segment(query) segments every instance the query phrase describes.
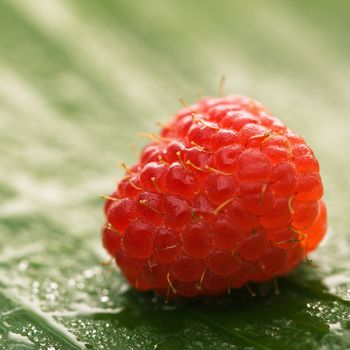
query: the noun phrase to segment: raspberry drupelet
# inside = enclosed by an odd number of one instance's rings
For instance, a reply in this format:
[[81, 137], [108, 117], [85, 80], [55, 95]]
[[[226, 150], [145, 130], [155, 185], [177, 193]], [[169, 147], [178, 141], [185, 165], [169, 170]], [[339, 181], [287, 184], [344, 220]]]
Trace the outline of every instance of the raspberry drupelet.
[[221, 98], [206, 98], [181, 110], [141, 152], [139, 163], [128, 169], [115, 191], [107, 198], [104, 209], [106, 217], [106, 223], [102, 230], [103, 244], [132, 286], [141, 291], [154, 290], [168, 299], [178, 296], [191, 297], [202, 295], [219, 295], [225, 293], [231, 288], [238, 288], [251, 281], [256, 282], [266, 281], [285, 274], [297, 267], [310, 251], [314, 250], [325, 235], [327, 227], [326, 207], [322, 199], [323, 191], [318, 162], [313, 152], [304, 140], [286, 127], [261, 104], [247, 97], [234, 95]]

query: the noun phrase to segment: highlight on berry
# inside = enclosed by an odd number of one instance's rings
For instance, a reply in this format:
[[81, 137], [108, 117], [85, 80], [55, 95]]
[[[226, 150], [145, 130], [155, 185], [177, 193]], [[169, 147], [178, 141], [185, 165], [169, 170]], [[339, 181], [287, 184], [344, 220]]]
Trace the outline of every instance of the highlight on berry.
[[[105, 224], [102, 230], [103, 245], [132, 286], [141, 291], [154, 290], [168, 300], [177, 296], [188, 297], [225, 294], [233, 288], [239, 288], [246, 285], [252, 294], [249, 283], [267, 281], [286, 274], [297, 267], [318, 245], [326, 233], [327, 225], [326, 207], [322, 199], [323, 191], [318, 162], [313, 152], [303, 139], [285, 126], [260, 103], [248, 97], [235, 95], [203, 98], [191, 106], [183, 101], [184, 106], [167, 125], [160, 125], [160, 134], [143, 134], [151, 141], [142, 149], [138, 162], [130, 168], [123, 164], [125, 175], [111, 194], [105, 197]], [[219, 93], [223, 94], [223, 79]]]

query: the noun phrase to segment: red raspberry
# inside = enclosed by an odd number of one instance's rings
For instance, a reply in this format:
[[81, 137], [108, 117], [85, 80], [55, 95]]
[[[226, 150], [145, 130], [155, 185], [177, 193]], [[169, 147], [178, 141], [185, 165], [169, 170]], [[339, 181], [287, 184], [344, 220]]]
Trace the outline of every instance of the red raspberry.
[[264, 281], [284, 274], [298, 266], [308, 253], [317, 247], [326, 232], [327, 226], [326, 206], [322, 200], [323, 191], [318, 161], [303, 139], [292, 132], [273, 116], [259, 103], [243, 96], [229, 96], [225, 98], [207, 98], [178, 112], [172, 121], [162, 129], [158, 142], [153, 142], [145, 147], [141, 153], [139, 163], [129, 169], [117, 188], [107, 200], [105, 204], [106, 223], [102, 231], [104, 247], [114, 258], [127, 279], [136, 289], [143, 290], [153, 289], [168, 298], [177, 296], [192, 297], [200, 295], [216, 295], [224, 293], [230, 288], [238, 288], [250, 281]]

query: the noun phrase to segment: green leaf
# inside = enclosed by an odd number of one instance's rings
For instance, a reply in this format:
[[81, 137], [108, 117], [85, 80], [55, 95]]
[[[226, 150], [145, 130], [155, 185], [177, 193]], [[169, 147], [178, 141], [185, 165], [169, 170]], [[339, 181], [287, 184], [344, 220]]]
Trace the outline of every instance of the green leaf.
[[[348, 179], [350, 146], [349, 53], [348, 39], [350, 2], [344, 1], [208, 1], [156, 1], [3, 0], [0, 4], [0, 150], [2, 170], [0, 174], [0, 349], [216, 349], [294, 349], [350, 349], [349, 199], [350, 183]], [[221, 298], [181, 301], [165, 304], [151, 293], [139, 293], [130, 289], [116, 269], [99, 265], [107, 256], [101, 247], [99, 232], [103, 220], [100, 193], [110, 193], [122, 172], [116, 166], [118, 161], [134, 162], [133, 144], [138, 148], [145, 143], [138, 135], [139, 131], [156, 131], [155, 121], [165, 122], [180, 106], [178, 98], [193, 102], [200, 90], [216, 96], [221, 74], [227, 77], [226, 91], [249, 95], [263, 102], [288, 125], [306, 138], [320, 159], [329, 212], [330, 230], [324, 243], [311, 257], [315, 266], [305, 265], [289, 276], [280, 280], [280, 294], [275, 296], [273, 285], [251, 286], [258, 295], [255, 299], [244, 289]]]

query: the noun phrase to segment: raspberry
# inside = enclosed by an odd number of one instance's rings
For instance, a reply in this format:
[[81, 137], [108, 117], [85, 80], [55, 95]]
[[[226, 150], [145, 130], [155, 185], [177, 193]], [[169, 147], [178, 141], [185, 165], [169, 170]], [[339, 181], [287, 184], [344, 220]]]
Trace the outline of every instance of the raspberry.
[[326, 207], [322, 199], [323, 191], [318, 162], [313, 152], [304, 140], [286, 127], [259, 103], [243, 96], [228, 96], [224, 98], [206, 98], [180, 111], [169, 124], [163, 127], [160, 133], [141, 153], [139, 163], [128, 169], [114, 192], [107, 198], [104, 208], [106, 222], [102, 230], [103, 245], [109, 254], [113, 257], [130, 284], [139, 290], [154, 290], [169, 299], [176, 296], [192, 297], [203, 295], [217, 295], [225, 293], [231, 288], [238, 288], [250, 281], [256, 282], [265, 281], [285, 274], [298, 266], [308, 253], [315, 249], [325, 235], [327, 227], [327, 216]]

